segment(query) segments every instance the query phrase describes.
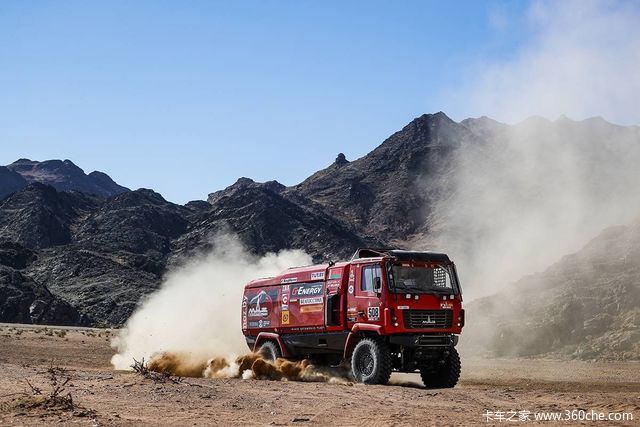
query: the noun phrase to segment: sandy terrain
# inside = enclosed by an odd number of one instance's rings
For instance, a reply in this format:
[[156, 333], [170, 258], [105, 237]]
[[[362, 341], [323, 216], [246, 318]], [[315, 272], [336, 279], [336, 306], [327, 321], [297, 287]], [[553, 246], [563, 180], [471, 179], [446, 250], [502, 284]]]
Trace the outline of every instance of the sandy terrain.
[[[88, 425], [172, 424], [177, 425], [325, 425], [454, 425], [487, 424], [485, 413], [503, 411], [510, 417], [509, 411], [554, 411], [577, 410], [611, 412], [632, 412], [637, 421], [640, 417], [640, 363], [569, 362], [540, 360], [479, 360], [463, 356], [463, 379], [456, 388], [434, 390], [422, 389], [416, 375], [394, 375], [390, 386], [375, 386], [226, 379], [222, 380], [188, 378], [179, 383], [156, 383], [131, 372], [112, 371], [109, 362], [112, 352], [109, 346], [111, 332], [106, 330], [49, 328], [0, 324], [0, 424], [46, 424], [61, 422]], [[47, 369], [53, 361], [54, 365], [64, 368], [71, 380], [65, 387], [72, 395], [75, 408], [71, 410], [27, 406], [34, 398], [28, 382], [48, 393]], [[602, 421], [601, 425], [638, 425], [638, 421], [616, 422]], [[522, 421], [505, 421], [497, 424], [520, 425], [535, 423]]]

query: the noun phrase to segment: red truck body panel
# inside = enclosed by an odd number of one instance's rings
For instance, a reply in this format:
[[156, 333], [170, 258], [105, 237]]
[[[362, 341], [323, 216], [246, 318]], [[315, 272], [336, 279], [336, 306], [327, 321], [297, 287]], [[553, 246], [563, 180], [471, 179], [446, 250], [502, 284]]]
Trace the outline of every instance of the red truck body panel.
[[[460, 334], [463, 326], [462, 297], [458, 288], [449, 294], [437, 293], [394, 293], [389, 290], [389, 277], [385, 274], [381, 275], [382, 291], [377, 292], [364, 286], [366, 272], [373, 268], [379, 272], [384, 270], [389, 258], [383, 256], [354, 259], [353, 261], [292, 268], [275, 277], [255, 280], [246, 285], [242, 305], [242, 329], [249, 345], [255, 348], [266, 334], [274, 334], [287, 340], [287, 335], [301, 341], [300, 335], [318, 335], [317, 346], [324, 346], [325, 341], [322, 337], [343, 337], [338, 340], [347, 353], [352, 334], [372, 334], [388, 336], [416, 336], [434, 334], [439, 336]], [[435, 268], [440, 264], [436, 262], [410, 261], [411, 267]]]

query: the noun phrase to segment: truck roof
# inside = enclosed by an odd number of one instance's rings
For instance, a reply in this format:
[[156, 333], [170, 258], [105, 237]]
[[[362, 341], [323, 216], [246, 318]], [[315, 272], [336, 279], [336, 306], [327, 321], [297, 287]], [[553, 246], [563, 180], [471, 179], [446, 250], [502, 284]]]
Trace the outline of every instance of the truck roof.
[[361, 248], [356, 251], [350, 261], [340, 262], [333, 264], [321, 264], [289, 268], [278, 275], [273, 277], [263, 278], [254, 280], [248, 283], [244, 288], [256, 288], [278, 284], [297, 283], [319, 280], [324, 280], [325, 271], [330, 268], [342, 268], [352, 263], [358, 263], [376, 261], [380, 261], [386, 259], [394, 259], [400, 261], [409, 261], [432, 262], [450, 265], [451, 261], [447, 255], [443, 253], [420, 251], [410, 251], [395, 249], [367, 248]]
[[424, 262], [451, 263], [451, 261], [447, 255], [443, 253], [424, 251], [409, 251], [397, 249], [379, 248], [361, 248], [356, 251], [352, 257], [352, 261], [363, 259], [394, 258], [399, 261], [419, 261]]

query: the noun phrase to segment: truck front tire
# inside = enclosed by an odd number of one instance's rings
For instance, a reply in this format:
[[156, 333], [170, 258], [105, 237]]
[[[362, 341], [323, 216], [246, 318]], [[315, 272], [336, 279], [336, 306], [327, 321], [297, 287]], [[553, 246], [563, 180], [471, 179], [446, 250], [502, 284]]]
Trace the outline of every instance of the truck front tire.
[[259, 352], [263, 357], [266, 360], [273, 362], [277, 359], [282, 357], [282, 354], [278, 344], [272, 341], [266, 341], [260, 346]]
[[386, 384], [389, 380], [392, 369], [392, 365], [391, 353], [388, 345], [384, 340], [377, 338], [363, 338], [357, 343], [352, 354], [351, 363], [353, 377], [356, 381], [367, 384]]
[[459, 379], [461, 370], [461, 363], [459, 355], [456, 349], [452, 348], [444, 363], [440, 365], [435, 369], [431, 367], [424, 367], [420, 369], [421, 378], [425, 387], [432, 388], [453, 388], [457, 383]]

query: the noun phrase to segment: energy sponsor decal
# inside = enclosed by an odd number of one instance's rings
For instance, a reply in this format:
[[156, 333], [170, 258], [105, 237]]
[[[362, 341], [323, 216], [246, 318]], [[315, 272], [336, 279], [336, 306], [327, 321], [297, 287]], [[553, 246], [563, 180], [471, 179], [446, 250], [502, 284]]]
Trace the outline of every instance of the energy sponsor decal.
[[322, 297], [324, 290], [324, 283], [308, 283], [292, 286], [290, 298], [290, 302], [295, 302], [302, 298], [318, 296]]
[[324, 279], [325, 275], [325, 272], [315, 272], [310, 275], [311, 280], [320, 280]]

